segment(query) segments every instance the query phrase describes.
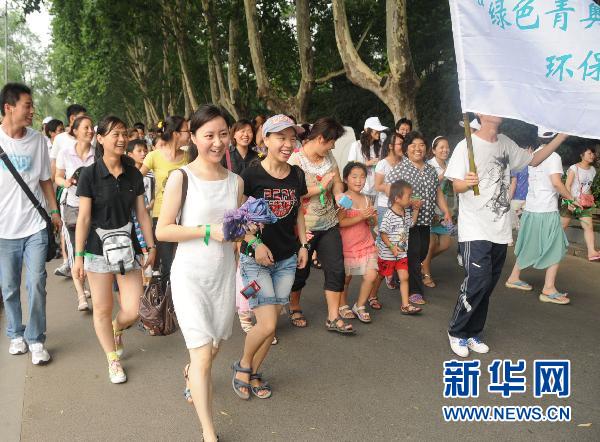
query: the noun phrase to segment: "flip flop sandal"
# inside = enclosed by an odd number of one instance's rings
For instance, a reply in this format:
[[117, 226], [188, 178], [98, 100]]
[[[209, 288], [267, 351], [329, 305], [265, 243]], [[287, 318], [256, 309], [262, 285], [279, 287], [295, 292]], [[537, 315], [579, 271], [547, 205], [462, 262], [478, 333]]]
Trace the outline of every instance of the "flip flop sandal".
[[588, 261], [590, 261], [591, 262], [600, 260], [600, 255], [594, 255], [596, 256], [588, 257]]
[[[234, 392], [242, 399], [247, 401], [250, 397], [250, 393], [252, 386], [248, 383], [242, 381], [236, 378], [236, 374], [239, 372], [247, 374], [253, 374], [251, 368], [244, 368], [240, 366], [240, 361], [233, 363], [232, 368], [234, 372], [232, 380], [232, 385]], [[241, 388], [245, 388], [249, 391], [245, 393], [240, 390]]]
[[368, 299], [368, 303], [371, 308], [375, 310], [380, 310], [382, 309], [382, 305], [376, 297], [374, 297]]
[[356, 319], [356, 315], [355, 315], [348, 305], [344, 305], [340, 307], [339, 306], [338, 311], [340, 316], [344, 319]]
[[519, 281], [509, 282], [507, 281], [505, 284], [506, 287], [509, 288], [521, 290], [526, 291], [530, 291], [534, 288], [532, 286], [524, 281], [518, 280]]
[[[272, 395], [272, 390], [270, 386], [266, 381], [262, 382], [262, 373], [255, 373], [250, 375], [250, 380], [257, 380], [261, 381], [261, 385], [256, 387], [252, 386], [251, 389], [252, 393], [259, 399], [269, 399]], [[261, 395], [259, 393], [265, 391], [268, 393]]]
[[409, 298], [409, 302], [414, 303], [412, 304], [422, 305], [426, 304], [426, 302], [421, 294], [411, 294]]
[[557, 292], [556, 293], [548, 294], [549, 295], [543, 293], [539, 295], [539, 300], [542, 302], [553, 303], [563, 305], [569, 304], [571, 300], [566, 297], [566, 294]]
[[408, 306], [401, 306], [401, 313], [405, 315], [414, 315], [420, 313], [422, 310], [422, 308], [413, 306], [409, 304]]
[[422, 276], [423, 284], [427, 287], [431, 288], [435, 288], [436, 286], [436, 284], [432, 278], [430, 274], [423, 274]]
[[[289, 319], [292, 325], [299, 328], [304, 328], [308, 326], [307, 321], [305, 316], [303, 315], [302, 310], [289, 310]], [[294, 314], [298, 314], [301, 316], [293, 318]], [[301, 323], [298, 321], [304, 321], [304, 325], [298, 325]]]
[[366, 312], [366, 307], [364, 306], [358, 307], [355, 303], [352, 308], [352, 311], [356, 316], [362, 323], [369, 323], [372, 321], [368, 312]]
[[188, 386], [189, 378], [188, 376], [190, 364], [187, 364], [184, 368], [183, 372], [186, 385], [184, 391], [184, 397], [189, 404], [193, 404], [193, 400], [191, 395], [191, 391], [189, 387]]
[[[345, 335], [355, 335], [355, 330], [351, 326], [351, 325], [344, 322], [342, 317], [338, 316], [337, 318], [331, 321], [326, 319], [326, 327], [328, 331], [336, 332]], [[338, 327], [338, 321], [342, 321], [343, 325]]]

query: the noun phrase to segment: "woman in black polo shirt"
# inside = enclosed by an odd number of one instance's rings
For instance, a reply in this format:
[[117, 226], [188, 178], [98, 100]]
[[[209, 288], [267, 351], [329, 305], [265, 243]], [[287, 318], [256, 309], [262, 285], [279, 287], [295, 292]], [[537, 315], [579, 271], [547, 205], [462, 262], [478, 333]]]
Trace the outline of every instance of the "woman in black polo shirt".
[[[134, 210], [150, 251], [144, 267], [152, 266], [156, 251], [154, 244], [150, 217], [145, 207], [143, 177], [129, 158], [124, 155], [127, 142], [127, 125], [115, 116], [107, 116], [99, 123], [97, 131], [97, 162], [83, 170], [78, 183], [79, 211], [76, 229], [75, 263], [72, 272], [74, 277], [83, 279], [87, 273], [92, 295], [94, 325], [98, 339], [107, 357], [109, 365], [109, 377], [112, 383], [126, 382], [126, 375], [120, 363], [120, 356], [123, 350], [121, 333], [138, 319], [139, 300], [143, 292], [141, 269], [142, 252], [130, 219]], [[103, 253], [107, 241], [102, 242], [99, 233], [106, 239], [106, 232], [114, 229], [129, 230], [131, 241], [136, 257], [133, 263], [133, 269], [125, 273], [122, 260], [120, 271], [111, 268]], [[119, 288], [120, 310], [112, 322], [113, 298], [112, 288], [115, 277]]]

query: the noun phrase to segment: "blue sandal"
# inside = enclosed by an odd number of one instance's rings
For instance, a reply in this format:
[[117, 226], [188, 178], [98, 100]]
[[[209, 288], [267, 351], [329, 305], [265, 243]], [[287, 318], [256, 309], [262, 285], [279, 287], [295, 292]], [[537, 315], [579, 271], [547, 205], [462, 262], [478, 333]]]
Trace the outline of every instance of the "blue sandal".
[[[248, 383], [242, 381], [236, 378], [236, 374], [239, 372], [247, 374], [252, 374], [251, 368], [244, 368], [240, 366], [240, 361], [233, 363], [232, 368], [234, 371], [232, 381], [232, 386], [235, 393], [242, 399], [247, 401], [250, 397], [250, 393], [252, 386]], [[248, 393], [244, 393], [239, 389], [244, 388], [248, 389]]]
[[[254, 373], [250, 375], [250, 380], [257, 380], [261, 381], [261, 385], [257, 386], [258, 387], [251, 386], [251, 391], [257, 398], [262, 399], [266, 399], [270, 398], [272, 394], [272, 390], [270, 386], [266, 381], [262, 382], [262, 373]], [[263, 391], [267, 391], [269, 393], [265, 395], [260, 395], [258, 394]]]

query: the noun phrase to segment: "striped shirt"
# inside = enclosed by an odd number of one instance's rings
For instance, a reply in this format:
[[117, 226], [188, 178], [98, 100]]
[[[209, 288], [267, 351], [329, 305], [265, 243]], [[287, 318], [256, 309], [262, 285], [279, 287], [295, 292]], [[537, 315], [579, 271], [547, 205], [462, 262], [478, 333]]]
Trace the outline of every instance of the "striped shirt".
[[412, 217], [412, 212], [410, 208], [405, 208], [403, 216], [396, 213], [391, 208], [385, 213], [379, 229], [380, 235], [383, 233], [387, 234], [389, 240], [392, 245], [397, 245], [401, 251], [396, 258], [391, 251], [381, 239], [377, 241], [378, 249], [378, 257], [383, 260], [394, 261], [407, 257], [407, 251], [409, 236], [409, 229], [413, 226]]

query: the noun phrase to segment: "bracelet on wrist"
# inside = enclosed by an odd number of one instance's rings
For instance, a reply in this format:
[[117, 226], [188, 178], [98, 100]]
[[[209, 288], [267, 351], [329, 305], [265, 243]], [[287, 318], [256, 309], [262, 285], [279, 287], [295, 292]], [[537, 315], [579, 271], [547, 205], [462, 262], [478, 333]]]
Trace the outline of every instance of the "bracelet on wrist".
[[205, 245], [208, 246], [210, 238], [211, 230], [211, 225], [209, 224], [207, 224], [203, 227], [205, 227], [204, 240]]
[[60, 211], [58, 209], [54, 209], [50, 211], [50, 213], [51, 215], [56, 214], [60, 214]]
[[81, 252], [75, 252], [75, 257], [83, 257], [85, 256], [85, 252], [83, 251], [79, 251]]

